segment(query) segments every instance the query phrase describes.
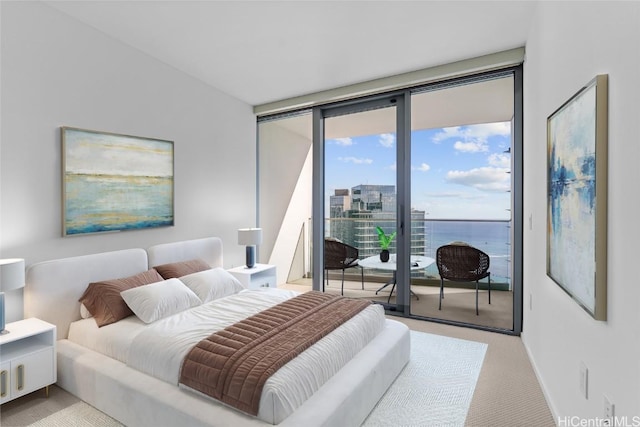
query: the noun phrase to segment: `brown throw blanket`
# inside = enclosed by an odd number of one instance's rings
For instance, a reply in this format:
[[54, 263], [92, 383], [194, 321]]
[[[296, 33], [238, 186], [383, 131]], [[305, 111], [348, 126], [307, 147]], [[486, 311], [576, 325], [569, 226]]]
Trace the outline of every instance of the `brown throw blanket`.
[[211, 335], [197, 344], [189, 353], [183, 362], [180, 383], [199, 391], [252, 415], [257, 415], [262, 389], [267, 379], [281, 367], [369, 305], [370, 301], [360, 301], [313, 291], [300, 295], [261, 312]]

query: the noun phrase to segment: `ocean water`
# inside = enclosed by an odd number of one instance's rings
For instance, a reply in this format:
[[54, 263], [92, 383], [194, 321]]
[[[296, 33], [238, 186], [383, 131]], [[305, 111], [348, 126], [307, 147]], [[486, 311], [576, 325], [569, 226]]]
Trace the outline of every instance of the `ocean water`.
[[[434, 258], [438, 247], [456, 241], [462, 241], [481, 250], [490, 256], [490, 269], [492, 281], [510, 281], [510, 248], [510, 221], [425, 221], [426, 245], [426, 256]], [[434, 268], [437, 275], [437, 268], [434, 264], [427, 272], [432, 273], [431, 269]]]

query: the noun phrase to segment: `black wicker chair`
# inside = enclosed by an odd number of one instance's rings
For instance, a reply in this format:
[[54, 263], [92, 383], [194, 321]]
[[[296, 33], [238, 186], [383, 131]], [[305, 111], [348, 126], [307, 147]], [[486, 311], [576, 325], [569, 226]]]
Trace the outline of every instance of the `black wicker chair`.
[[441, 308], [444, 295], [444, 279], [460, 282], [476, 282], [476, 314], [479, 315], [478, 306], [478, 293], [479, 285], [478, 280], [488, 277], [488, 296], [489, 304], [491, 304], [491, 282], [489, 269], [490, 263], [490, 259], [488, 255], [479, 249], [466, 245], [454, 245], [452, 244], [439, 247], [436, 253], [436, 263], [441, 278], [440, 283], [440, 294], [439, 311]]
[[342, 270], [342, 277], [341, 294], [344, 295], [344, 273], [345, 269], [356, 267], [359, 267], [361, 271], [361, 278], [362, 288], [364, 291], [364, 284], [363, 269], [358, 263], [358, 249], [354, 247], [333, 239], [325, 239], [324, 250], [324, 264], [327, 286], [329, 285], [328, 270]]

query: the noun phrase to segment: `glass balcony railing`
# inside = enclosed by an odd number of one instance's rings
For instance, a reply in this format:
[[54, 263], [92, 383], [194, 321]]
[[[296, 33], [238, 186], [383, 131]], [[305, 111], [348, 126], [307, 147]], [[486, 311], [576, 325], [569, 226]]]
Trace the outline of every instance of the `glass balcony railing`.
[[[437, 247], [453, 242], [464, 242], [485, 252], [490, 256], [490, 269], [492, 286], [502, 284], [502, 288], [511, 289], [511, 222], [507, 220], [421, 220], [412, 220], [411, 233], [411, 254], [435, 258]], [[380, 226], [388, 233], [394, 230], [396, 222], [394, 218], [376, 219], [361, 219], [325, 218], [325, 236], [336, 238], [359, 249], [359, 254], [361, 259], [371, 256], [377, 256], [380, 252], [376, 226]], [[418, 282], [440, 281], [438, 271], [435, 263], [426, 269], [413, 271], [411, 275]], [[390, 275], [375, 270], [365, 269], [365, 278], [373, 281]], [[395, 253], [395, 239], [390, 248], [391, 253]]]

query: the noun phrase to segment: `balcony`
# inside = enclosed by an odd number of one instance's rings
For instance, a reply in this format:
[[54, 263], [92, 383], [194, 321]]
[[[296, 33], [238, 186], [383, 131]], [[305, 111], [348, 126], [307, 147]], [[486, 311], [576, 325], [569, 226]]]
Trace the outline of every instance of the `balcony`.
[[[475, 284], [447, 282], [442, 310], [438, 310], [440, 278], [435, 264], [424, 269], [411, 272], [411, 289], [416, 296], [411, 297], [411, 313], [418, 316], [441, 319], [470, 324], [477, 324], [493, 328], [511, 330], [513, 326], [513, 298], [511, 276], [511, 233], [510, 220], [424, 220], [413, 224], [411, 254], [434, 258], [438, 247], [453, 241], [463, 241], [484, 251], [490, 256], [491, 286], [492, 305], [487, 303], [486, 280], [480, 282], [480, 316], [475, 315]], [[391, 286], [377, 293], [378, 289], [392, 277], [392, 272], [364, 268], [364, 290], [361, 289], [359, 268], [346, 269], [344, 292], [345, 296], [387, 303]], [[361, 258], [378, 255], [380, 251], [376, 234], [365, 226], [353, 228], [357, 231], [351, 241], [344, 236], [331, 235], [330, 230], [344, 230], [350, 228], [346, 222], [352, 219], [325, 219], [326, 236], [338, 238], [346, 243], [359, 248]], [[282, 287], [300, 291], [311, 290], [311, 275], [307, 274], [305, 278], [291, 279]], [[324, 288], [326, 292], [340, 294], [341, 271], [329, 271], [329, 286]], [[392, 227], [396, 220], [390, 218], [385, 226]], [[395, 304], [395, 291], [389, 300]], [[375, 228], [380, 222], [368, 226]], [[309, 254], [308, 263], [313, 258]], [[310, 247], [305, 253], [310, 254]]]
[[[435, 254], [438, 247], [456, 241], [463, 241], [487, 253], [490, 257], [491, 267], [492, 289], [511, 290], [510, 255], [511, 244], [510, 221], [506, 220], [431, 220], [413, 220], [411, 231], [411, 254], [427, 256], [435, 259]], [[379, 254], [380, 250], [375, 227], [380, 226], [386, 230], [391, 230], [396, 224], [395, 218], [365, 220], [361, 219], [325, 218], [326, 236], [336, 238], [359, 249], [361, 259]], [[425, 269], [412, 272], [412, 285], [439, 285], [440, 279], [436, 265], [432, 265]], [[365, 280], [369, 282], [385, 282], [391, 277], [391, 273], [365, 268]], [[347, 270], [345, 277], [351, 280], [359, 280], [359, 272]], [[335, 279], [341, 272], [329, 272], [331, 279]], [[395, 252], [395, 240], [390, 248], [390, 252]]]

